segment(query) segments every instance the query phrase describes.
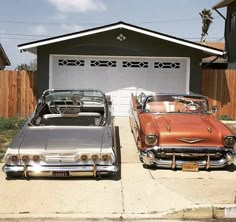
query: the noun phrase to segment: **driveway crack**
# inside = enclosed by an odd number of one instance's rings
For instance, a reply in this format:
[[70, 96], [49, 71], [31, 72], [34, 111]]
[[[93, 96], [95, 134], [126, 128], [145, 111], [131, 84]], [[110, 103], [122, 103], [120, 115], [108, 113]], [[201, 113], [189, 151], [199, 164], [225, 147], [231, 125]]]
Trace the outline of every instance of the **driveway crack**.
[[125, 214], [125, 210], [124, 197], [124, 189], [123, 184], [121, 179], [121, 194], [122, 204], [121, 202], [122, 206], [122, 210], [121, 215]]

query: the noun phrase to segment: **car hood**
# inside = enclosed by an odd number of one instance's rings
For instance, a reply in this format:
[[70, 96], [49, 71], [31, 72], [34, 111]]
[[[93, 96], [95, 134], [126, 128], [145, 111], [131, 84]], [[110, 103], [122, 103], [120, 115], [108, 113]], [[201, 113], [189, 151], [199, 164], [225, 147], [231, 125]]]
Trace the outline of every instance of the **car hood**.
[[43, 126], [41, 127], [28, 127], [23, 131], [21, 135], [17, 140], [12, 143], [12, 148], [20, 147], [20, 149], [45, 149], [45, 151], [50, 150], [74, 150], [79, 148], [83, 149], [90, 148], [96, 148], [111, 147], [111, 140], [112, 142], [110, 131], [105, 127], [63, 127]]
[[152, 115], [153, 123], [155, 124], [155, 128], [159, 130], [159, 140], [161, 145], [177, 145], [184, 146], [182, 145], [189, 146], [187, 145], [196, 146], [217, 146], [222, 147], [222, 140], [224, 136], [232, 134], [232, 132], [223, 124], [214, 117], [209, 115], [200, 115], [188, 114], [184, 115], [174, 114], [166, 114], [162, 115]]

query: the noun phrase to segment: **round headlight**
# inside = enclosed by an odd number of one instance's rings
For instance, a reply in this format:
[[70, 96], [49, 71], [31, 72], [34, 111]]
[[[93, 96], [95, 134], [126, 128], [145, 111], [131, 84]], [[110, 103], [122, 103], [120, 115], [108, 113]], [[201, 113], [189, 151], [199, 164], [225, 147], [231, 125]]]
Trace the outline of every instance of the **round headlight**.
[[235, 137], [233, 136], [226, 136], [224, 139], [224, 145], [227, 147], [233, 147], [236, 141]]
[[148, 135], [146, 135], [145, 138], [145, 144], [149, 146], [152, 146], [156, 144], [157, 142], [157, 136], [152, 134]]

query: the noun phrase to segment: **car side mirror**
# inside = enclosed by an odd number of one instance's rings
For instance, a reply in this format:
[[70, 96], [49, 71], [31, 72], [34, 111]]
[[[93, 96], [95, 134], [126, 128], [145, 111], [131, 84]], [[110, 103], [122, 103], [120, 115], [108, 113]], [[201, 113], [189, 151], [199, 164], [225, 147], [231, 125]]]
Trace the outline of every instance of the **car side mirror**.
[[43, 103], [43, 99], [41, 98], [38, 99], [38, 104], [39, 104]]
[[212, 110], [212, 113], [216, 113], [218, 111], [218, 107], [217, 106], [213, 106], [211, 110]]
[[141, 104], [137, 104], [137, 107], [135, 108], [140, 109], [142, 108], [142, 105]]

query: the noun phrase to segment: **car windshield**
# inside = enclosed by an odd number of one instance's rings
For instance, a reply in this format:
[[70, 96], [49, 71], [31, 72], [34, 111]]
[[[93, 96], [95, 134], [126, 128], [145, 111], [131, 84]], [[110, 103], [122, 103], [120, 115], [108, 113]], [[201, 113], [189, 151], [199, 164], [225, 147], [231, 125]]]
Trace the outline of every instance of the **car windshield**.
[[45, 94], [45, 102], [47, 103], [51, 101], [58, 101], [71, 100], [75, 102], [75, 103], [79, 101], [81, 102], [98, 103], [103, 103], [104, 101], [104, 96], [102, 92], [95, 90], [58, 90], [54, 91], [50, 91]]
[[174, 113], [172, 112], [181, 113], [196, 113], [203, 114], [207, 112], [208, 110], [208, 103], [206, 98], [201, 96], [178, 95], [151, 95], [153, 96], [148, 96], [146, 99], [143, 107], [145, 112], [158, 113]]
[[61, 126], [99, 126], [105, 123], [107, 115], [107, 111], [105, 94], [98, 90], [47, 90], [40, 99], [37, 105], [34, 117], [32, 119], [30, 125], [37, 126], [46, 126], [50, 125]]

